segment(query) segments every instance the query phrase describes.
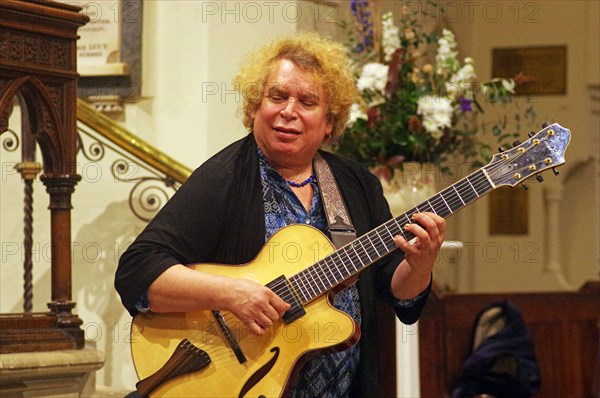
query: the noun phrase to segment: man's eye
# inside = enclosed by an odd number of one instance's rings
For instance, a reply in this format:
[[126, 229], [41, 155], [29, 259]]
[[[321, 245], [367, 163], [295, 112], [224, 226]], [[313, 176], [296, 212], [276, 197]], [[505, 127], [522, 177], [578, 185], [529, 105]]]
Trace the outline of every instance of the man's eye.
[[304, 100], [306, 101], [302, 101], [302, 104], [306, 107], [313, 107], [317, 105], [317, 103], [313, 101], [308, 101]]
[[282, 96], [273, 95], [269, 96], [269, 99], [274, 102], [279, 103], [285, 101], [285, 98]]

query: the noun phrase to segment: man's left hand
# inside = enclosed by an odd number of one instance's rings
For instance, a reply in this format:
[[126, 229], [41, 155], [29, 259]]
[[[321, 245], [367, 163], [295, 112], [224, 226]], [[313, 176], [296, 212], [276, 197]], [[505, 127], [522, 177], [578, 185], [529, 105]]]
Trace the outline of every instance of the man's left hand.
[[405, 231], [414, 234], [415, 238], [409, 242], [401, 236], [394, 237], [395, 244], [406, 253], [405, 260], [408, 264], [413, 272], [430, 275], [444, 239], [444, 234], [446, 225], [445, 219], [433, 213], [426, 212], [416, 213], [412, 216], [413, 223], [407, 224], [404, 229]]

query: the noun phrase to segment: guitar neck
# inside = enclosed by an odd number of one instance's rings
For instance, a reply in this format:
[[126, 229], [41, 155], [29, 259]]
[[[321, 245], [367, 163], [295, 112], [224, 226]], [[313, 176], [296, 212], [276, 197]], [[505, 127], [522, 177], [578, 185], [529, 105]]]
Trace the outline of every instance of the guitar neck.
[[400, 235], [409, 241], [415, 236], [403, 230], [405, 225], [412, 222], [410, 217], [419, 212], [431, 212], [446, 218], [501, 185], [515, 186], [526, 179], [547, 169], [556, 167], [565, 163], [564, 152], [570, 141], [570, 131], [556, 123], [546, 126], [527, 141], [499, 154], [495, 154], [489, 164], [469, 175], [401, 215], [390, 220], [353, 241], [314, 264], [289, 278], [291, 286], [297, 294], [299, 301], [306, 303], [327, 292], [334, 287], [347, 280], [386, 255], [397, 249], [392, 237]]
[[392, 219], [363, 235], [304, 270], [290, 277], [289, 281], [302, 302], [306, 303], [329, 291], [335, 286], [345, 281], [398, 248], [393, 240], [394, 236], [401, 235], [408, 241], [414, 238], [414, 235], [404, 230], [405, 225], [411, 222], [412, 215], [419, 212], [432, 212], [444, 218], [448, 217], [495, 188], [484, 167], [443, 190], [427, 200], [399, 216]]

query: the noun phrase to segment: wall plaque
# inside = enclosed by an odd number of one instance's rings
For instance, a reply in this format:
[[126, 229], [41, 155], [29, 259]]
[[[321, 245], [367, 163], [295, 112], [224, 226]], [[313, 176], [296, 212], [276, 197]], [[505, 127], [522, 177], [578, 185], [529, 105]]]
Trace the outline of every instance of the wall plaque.
[[90, 19], [90, 23], [78, 30], [80, 38], [77, 43], [78, 71], [81, 76], [92, 76], [123, 75], [127, 74], [127, 64], [121, 62], [121, 25], [120, 20], [121, 0], [86, 2], [83, 11]]
[[520, 95], [565, 95], [567, 88], [567, 46], [537, 46], [535, 47], [495, 48], [492, 55], [493, 64], [492, 76], [511, 78], [519, 74], [533, 77], [533, 82], [517, 86], [516, 92]]
[[81, 76], [78, 83], [78, 96], [91, 104], [98, 110], [104, 112], [122, 112], [124, 102], [137, 102], [141, 94], [142, 13], [143, 15], [142, 0], [61, 0], [61, 2], [82, 7], [81, 12], [90, 18], [90, 22], [86, 27], [79, 30], [78, 51], [78, 72]]

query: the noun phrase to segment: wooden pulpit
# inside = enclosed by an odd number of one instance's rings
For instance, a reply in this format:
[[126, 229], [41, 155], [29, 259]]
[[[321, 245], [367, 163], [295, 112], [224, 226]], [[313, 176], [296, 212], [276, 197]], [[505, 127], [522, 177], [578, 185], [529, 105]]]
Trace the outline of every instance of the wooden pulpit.
[[22, 134], [29, 134], [39, 146], [43, 161], [43, 171], [41, 179], [49, 195], [49, 210], [51, 214], [51, 296], [47, 313], [0, 314], [0, 353], [83, 348], [84, 338], [80, 318], [73, 313], [71, 278], [71, 196], [80, 177], [76, 170], [77, 139], [76, 135], [77, 61], [76, 45], [78, 28], [88, 22], [88, 18], [80, 13], [80, 7], [44, 0], [1, 0], [0, 5], [0, 134], [8, 129], [9, 117], [14, 99], [18, 98], [23, 122], [21, 128]]

